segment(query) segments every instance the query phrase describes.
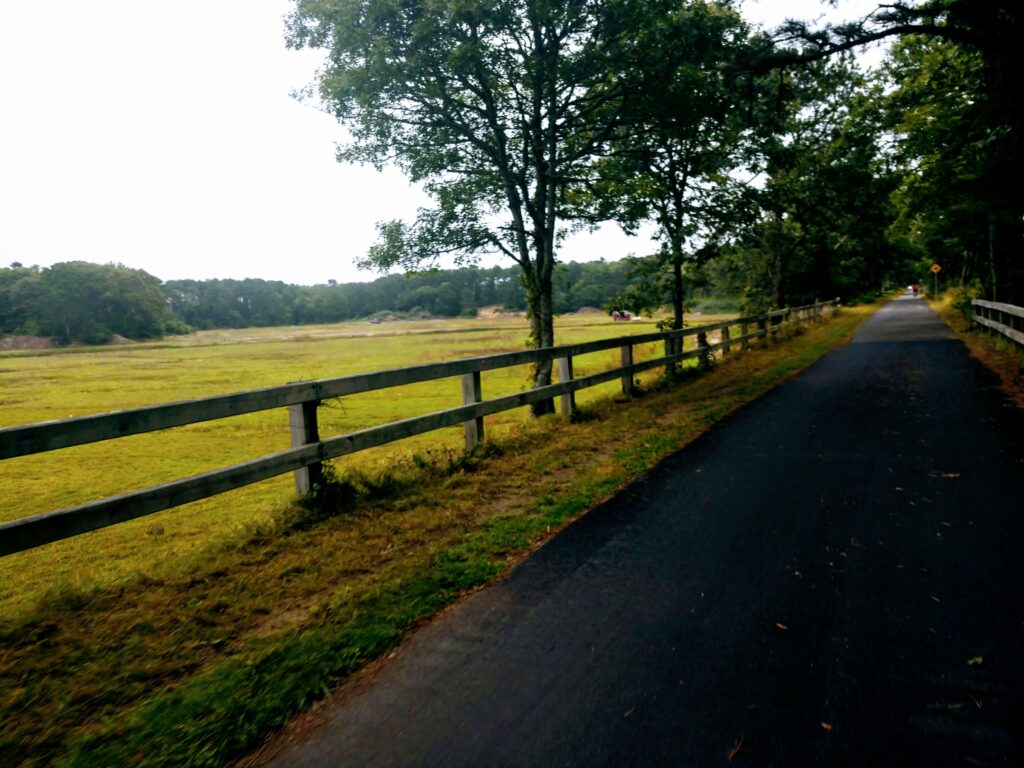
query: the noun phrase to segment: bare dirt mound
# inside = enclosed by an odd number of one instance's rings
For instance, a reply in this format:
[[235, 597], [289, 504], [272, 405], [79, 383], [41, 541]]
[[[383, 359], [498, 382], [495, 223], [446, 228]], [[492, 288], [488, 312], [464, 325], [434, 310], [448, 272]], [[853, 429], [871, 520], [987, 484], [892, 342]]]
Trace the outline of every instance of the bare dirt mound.
[[0, 349], [5, 350], [18, 350], [47, 349], [54, 348], [56, 345], [53, 338], [27, 335], [14, 335], [0, 338]]
[[489, 305], [491, 306], [479, 307], [477, 310], [477, 318], [497, 318], [520, 317], [525, 317], [526, 312], [518, 311], [507, 311], [500, 305]]

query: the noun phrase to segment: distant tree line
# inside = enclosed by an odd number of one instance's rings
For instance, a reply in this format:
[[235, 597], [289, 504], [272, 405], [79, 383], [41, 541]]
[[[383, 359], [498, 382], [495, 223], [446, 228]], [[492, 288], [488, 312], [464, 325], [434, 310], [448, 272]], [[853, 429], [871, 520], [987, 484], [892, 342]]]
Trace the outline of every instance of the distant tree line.
[[54, 337], [60, 342], [105, 343], [117, 334], [136, 340], [159, 337], [167, 333], [187, 330], [187, 326], [170, 311], [159, 279], [143, 271], [118, 265], [102, 265], [79, 261], [54, 264], [47, 268], [25, 267], [15, 261], [9, 268], [0, 268], [0, 335], [27, 334]]
[[[370, 282], [338, 283], [304, 286], [255, 279], [237, 280], [173, 280], [162, 285], [172, 313], [193, 328], [246, 327], [337, 322], [387, 313], [395, 313], [441, 317], [475, 316], [478, 308], [496, 305], [512, 310], [525, 310], [527, 300], [518, 269], [494, 266], [490, 268], [466, 267], [455, 269], [388, 275]], [[591, 263], [566, 262], [556, 271], [555, 312], [570, 312], [585, 306], [603, 307], [621, 287], [629, 266], [625, 263], [600, 261]]]
[[[59, 342], [103, 343], [118, 335], [133, 339], [145, 339], [197, 329], [260, 327], [295, 324], [330, 323], [385, 314], [443, 317], [474, 316], [478, 308], [497, 305], [512, 311], [526, 310], [526, 297], [519, 271], [514, 268], [464, 268], [385, 276], [365, 283], [334, 283], [306, 286], [256, 279], [175, 280], [164, 282], [144, 271], [113, 264], [102, 265], [73, 260], [44, 268], [15, 265], [0, 269], [0, 335], [27, 334], [55, 337]], [[630, 262], [597, 262], [587, 263], [567, 262], [556, 269], [554, 300], [555, 312], [564, 313], [590, 306], [601, 308], [613, 303], [635, 268]]]

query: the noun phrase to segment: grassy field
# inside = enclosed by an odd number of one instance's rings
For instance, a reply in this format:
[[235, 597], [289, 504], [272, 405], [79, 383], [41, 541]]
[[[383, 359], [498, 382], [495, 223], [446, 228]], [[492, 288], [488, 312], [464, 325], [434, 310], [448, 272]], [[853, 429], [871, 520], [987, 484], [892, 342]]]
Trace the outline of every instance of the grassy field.
[[[652, 378], [639, 398], [628, 399], [592, 393], [579, 421], [528, 420], [523, 412], [492, 432], [478, 455], [461, 457], [457, 430], [374, 457], [361, 457], [372, 478], [353, 499], [344, 488], [312, 505], [294, 504], [290, 477], [6, 559], [0, 579], [8, 596], [0, 621], [0, 759], [4, 765], [107, 766], [111, 765], [222, 766], [259, 746], [265, 736], [368, 661], [393, 648], [408, 632], [463, 593], [494, 579], [556, 531], [744, 403], [760, 395], [844, 341], [874, 308], [857, 308], [777, 344], [759, 345], [708, 372], [664, 387]], [[118, 407], [470, 354], [523, 345], [523, 325], [409, 326], [400, 334], [359, 341], [324, 328], [321, 339], [188, 340], [180, 344], [1, 359], [5, 401], [47, 377], [54, 392], [38, 394], [54, 408], [87, 380], [79, 413], [112, 407], [89, 392], [109, 385]], [[233, 443], [242, 440], [257, 453], [267, 450], [261, 439], [288, 439], [281, 424], [244, 423], [208, 439], [212, 454], [202, 457], [188, 429], [166, 436], [187, 458], [175, 458], [162, 442], [137, 453], [141, 471], [167, 474], [165, 459], [196, 471], [195, 463], [235, 461]], [[70, 460], [52, 465], [48, 482], [104, 488], [152, 482], [120, 451], [98, 458], [87, 473]], [[605, 337], [645, 328], [576, 318], [562, 323], [559, 341]], [[458, 395], [423, 393], [403, 399], [403, 406], [445, 407]], [[484, 381], [486, 395], [525, 387], [525, 371], [503, 380]], [[393, 403], [360, 405], [375, 423], [393, 417]], [[37, 494], [21, 472], [3, 478], [20, 495]], [[54, 415], [26, 404], [15, 423]], [[357, 407], [346, 400], [337, 417], [355, 418]], [[123, 393], [134, 379], [144, 391], [131, 400]], [[59, 372], [73, 370], [74, 387]], [[456, 326], [464, 333], [435, 333]]]
[[[307, 379], [317, 379], [521, 349], [529, 333], [524, 318], [412, 321], [374, 325], [364, 322], [320, 326], [210, 331], [150, 344], [23, 353], [0, 353], [0, 427], [201, 397]], [[200, 473], [289, 447], [287, 411], [279, 409], [0, 462], [0, 523]], [[0, 560], [0, 617], [29, 606], [52, 589], [91, 587], [179, 567], [183, 557], [198, 556], [243, 537], [272, 518], [293, 495], [292, 477], [284, 476], [184, 507]], [[357, 395], [325, 403], [318, 414], [323, 437], [455, 406], [461, 402], [458, 378]], [[461, 429], [453, 428], [413, 438], [339, 461], [339, 469], [354, 467], [372, 476], [397, 459], [460, 446]], [[656, 330], [650, 322], [615, 323], [601, 314], [558, 318], [558, 343], [569, 343]], [[484, 397], [513, 393], [528, 386], [529, 369], [523, 367], [483, 373]], [[576, 359], [574, 368], [579, 376], [617, 365], [617, 349]], [[499, 437], [526, 418], [526, 409], [487, 417], [488, 436]], [[579, 393], [578, 402], [586, 404], [616, 391], [613, 383]], [[641, 357], [658, 351], [650, 344]]]

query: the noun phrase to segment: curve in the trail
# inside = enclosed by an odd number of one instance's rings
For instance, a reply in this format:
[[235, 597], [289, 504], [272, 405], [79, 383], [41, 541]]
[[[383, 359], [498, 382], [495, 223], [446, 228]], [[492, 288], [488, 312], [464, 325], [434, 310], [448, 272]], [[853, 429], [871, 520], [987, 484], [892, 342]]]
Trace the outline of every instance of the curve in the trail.
[[1024, 605], [1020, 598], [1024, 557], [1024, 417], [999, 393], [994, 376], [975, 361], [923, 301], [909, 298], [890, 303], [864, 324], [853, 340], [773, 392], [742, 409], [622, 493], [572, 525], [500, 583], [474, 595], [417, 635], [368, 682], [354, 687], [320, 712], [324, 724], [280, 750], [271, 762], [280, 766], [544, 766], [862, 765], [866, 766], [1021, 765], [1024, 704]]

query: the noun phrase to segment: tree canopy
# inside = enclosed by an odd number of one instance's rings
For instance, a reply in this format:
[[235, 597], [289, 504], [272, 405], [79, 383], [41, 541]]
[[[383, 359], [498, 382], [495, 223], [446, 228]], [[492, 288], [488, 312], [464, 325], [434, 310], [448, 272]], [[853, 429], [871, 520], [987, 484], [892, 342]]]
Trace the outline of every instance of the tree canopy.
[[[506, 255], [520, 266], [535, 343], [540, 347], [553, 345], [552, 282], [560, 223], [572, 218], [573, 197], [566, 192], [589, 179], [589, 167], [619, 120], [621, 103], [638, 71], [624, 65], [636, 57], [636, 32], [644, 30], [641, 13], [654, 3], [643, 0], [473, 0], [396, 3], [386, 0], [357, 0], [329, 3], [298, 1], [290, 23], [290, 45], [326, 48], [328, 57], [317, 83], [320, 98], [349, 131], [352, 139], [338, 151], [340, 160], [398, 165], [434, 199], [435, 207], [421, 210], [414, 224], [392, 221], [380, 224], [380, 240], [365, 261], [377, 268], [416, 267], [446, 252], [466, 256], [492, 250]], [[550, 362], [537, 366], [536, 385], [550, 382]]]
[[692, 247], [694, 239], [714, 239], [726, 197], [740, 195], [738, 179], [729, 174], [744, 165], [751, 146], [748, 121], [741, 106], [744, 94], [727, 66], [745, 55], [750, 32], [736, 11], [724, 4], [694, 2], [680, 4], [659, 18], [651, 19], [645, 46], [646, 85], [628, 100], [622, 128], [616, 133], [607, 156], [596, 165], [601, 175], [595, 186], [597, 209], [631, 230], [644, 220], [654, 223], [659, 244], [657, 261], [666, 273], [674, 328], [683, 328], [684, 262], [695, 261], [699, 248]]
[[166, 305], [159, 280], [143, 271], [112, 264], [101, 265], [80, 261], [57, 263], [48, 268], [15, 266], [0, 270], [0, 334], [19, 332], [54, 337], [63, 343], [77, 342], [102, 343], [117, 335], [138, 339], [160, 337], [170, 327], [176, 327]]
[[1024, 162], [1024, 103], [1019, 97], [1020, 5], [1006, 0], [929, 0], [917, 3], [899, 1], [881, 5], [864, 19], [816, 28], [806, 21], [792, 20], [780, 28], [775, 42], [796, 45], [797, 49], [774, 48], [754, 58], [755, 69], [825, 58], [876, 40], [898, 38], [887, 63], [889, 127], [897, 142], [895, 160], [904, 179], [894, 198], [898, 223], [892, 234], [919, 251], [922, 260], [941, 259], [960, 280], [977, 279], [988, 298], [1024, 303], [1024, 261], [1019, 250], [1024, 231], [1024, 190], [1018, 181]]
[[[327, 284], [304, 286], [257, 279], [171, 280], [163, 283], [144, 272], [114, 265], [67, 262], [44, 268], [16, 265], [0, 269], [0, 336], [18, 334], [52, 336], [60, 343], [104, 343], [116, 335], [138, 340], [195, 330], [331, 323], [393, 316], [414, 318], [474, 316], [480, 308], [497, 307], [510, 311], [525, 311], [526, 296], [516, 267], [464, 268], [389, 275], [369, 282]], [[556, 313], [604, 307], [628, 280], [626, 262], [598, 262], [584, 263], [568, 262], [555, 267], [552, 301]]]

